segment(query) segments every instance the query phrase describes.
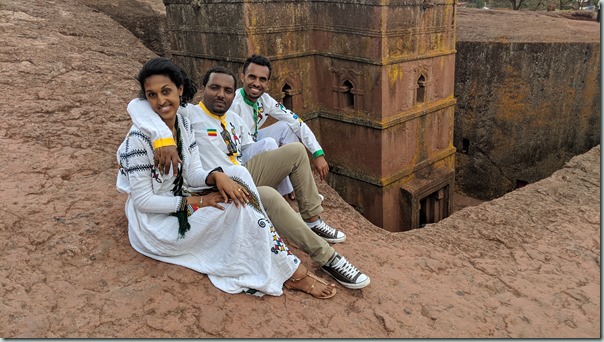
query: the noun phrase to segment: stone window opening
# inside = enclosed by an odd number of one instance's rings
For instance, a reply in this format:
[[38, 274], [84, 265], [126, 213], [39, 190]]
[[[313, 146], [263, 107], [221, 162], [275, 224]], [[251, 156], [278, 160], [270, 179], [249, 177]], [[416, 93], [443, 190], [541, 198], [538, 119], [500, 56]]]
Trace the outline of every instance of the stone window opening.
[[420, 228], [425, 227], [427, 224], [436, 223], [448, 216], [448, 205], [447, 207], [448, 199], [448, 186], [440, 189], [435, 192], [428, 195], [420, 200], [419, 225]]
[[469, 147], [470, 143], [469, 139], [465, 138], [463, 138], [462, 141], [462, 147], [461, 152], [465, 154], [468, 154], [469, 152]]
[[284, 107], [292, 111], [294, 111], [293, 107], [293, 103], [292, 88], [289, 83], [285, 83], [281, 91], [282, 91], [283, 96], [282, 101], [282, 105], [283, 103]]
[[362, 85], [362, 80], [358, 78], [362, 75], [362, 72], [354, 70], [330, 68], [332, 72], [332, 101], [331, 103], [334, 109], [345, 111], [364, 111], [364, 91], [358, 86]]
[[425, 87], [426, 79], [424, 75], [422, 73], [418, 79], [417, 83], [416, 96], [416, 103], [423, 103], [425, 100], [425, 94], [426, 90]]
[[354, 95], [353, 90], [354, 86], [353, 85], [350, 81], [346, 80], [343, 84], [343, 89], [342, 93], [343, 97], [343, 108], [348, 109], [354, 109]]

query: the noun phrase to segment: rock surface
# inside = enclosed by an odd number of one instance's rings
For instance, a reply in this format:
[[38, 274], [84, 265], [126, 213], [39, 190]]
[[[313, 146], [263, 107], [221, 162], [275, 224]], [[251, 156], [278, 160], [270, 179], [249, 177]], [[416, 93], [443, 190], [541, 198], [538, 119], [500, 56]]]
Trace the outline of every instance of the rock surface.
[[475, 41], [502, 42], [506, 43], [547, 42], [557, 43], [564, 42], [600, 42], [599, 24], [595, 19], [595, 12], [581, 11], [559, 11], [553, 12], [531, 11], [517, 11], [501, 9], [491, 9], [487, 10], [466, 8], [458, 8], [456, 12], [457, 34], [457, 41]]
[[[324, 219], [345, 230], [349, 239], [335, 248], [368, 273], [373, 281], [369, 287], [355, 291], [339, 287], [335, 299], [321, 301], [299, 292], [285, 291], [284, 296], [259, 298], [243, 295], [228, 295], [213, 287], [207, 277], [187, 269], [157, 262], [135, 252], [129, 245], [124, 210], [125, 197], [115, 191], [116, 162], [115, 151], [131, 124], [124, 107], [138, 93], [134, 76], [143, 62], [153, 55], [132, 33], [100, 11], [84, 5], [86, 1], [4, 0], [0, 6], [0, 83], [5, 104], [0, 109], [0, 157], [8, 174], [0, 184], [0, 249], [3, 258], [0, 267], [0, 336], [7, 338], [124, 337], [142, 338], [277, 337], [317, 338], [508, 337], [600, 338], [600, 147], [576, 157], [553, 176], [486, 203], [460, 210], [440, 223], [406, 233], [389, 233], [371, 225], [323, 183], [318, 186], [326, 198]], [[294, 252], [310, 265], [309, 257], [293, 248]], [[311, 268], [326, 277], [313, 263]]]

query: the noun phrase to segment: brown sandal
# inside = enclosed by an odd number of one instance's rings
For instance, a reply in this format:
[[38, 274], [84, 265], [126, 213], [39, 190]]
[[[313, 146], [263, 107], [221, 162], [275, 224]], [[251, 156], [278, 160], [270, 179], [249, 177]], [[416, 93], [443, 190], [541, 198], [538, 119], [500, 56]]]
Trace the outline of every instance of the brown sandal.
[[[306, 275], [300, 278], [291, 278], [286, 281], [284, 285], [287, 289], [300, 290], [312, 295], [313, 297], [321, 299], [325, 299], [332, 298], [336, 293], [335, 287], [333, 288], [331, 293], [327, 295], [321, 296], [317, 296], [311, 293], [312, 289], [313, 289], [316, 282], [318, 281], [324, 285], [329, 286], [327, 282], [307, 270]], [[288, 284], [288, 282], [296, 282], [306, 278], [306, 277], [310, 277], [314, 279], [310, 286], [306, 290], [302, 290], [295, 288]]]

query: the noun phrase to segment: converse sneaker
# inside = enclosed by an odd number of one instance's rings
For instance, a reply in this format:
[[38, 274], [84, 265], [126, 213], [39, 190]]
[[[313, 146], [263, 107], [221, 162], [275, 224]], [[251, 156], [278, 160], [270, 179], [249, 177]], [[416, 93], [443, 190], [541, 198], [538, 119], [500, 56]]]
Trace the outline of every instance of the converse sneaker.
[[370, 278], [364, 274], [342, 256], [337, 253], [335, 253], [334, 257], [325, 265], [321, 268], [330, 275], [344, 287], [352, 289], [360, 289], [365, 287], [370, 284]]
[[309, 228], [320, 237], [330, 243], [337, 243], [345, 241], [346, 235], [342, 232], [336, 229], [331, 227], [323, 221], [321, 219], [318, 224]]

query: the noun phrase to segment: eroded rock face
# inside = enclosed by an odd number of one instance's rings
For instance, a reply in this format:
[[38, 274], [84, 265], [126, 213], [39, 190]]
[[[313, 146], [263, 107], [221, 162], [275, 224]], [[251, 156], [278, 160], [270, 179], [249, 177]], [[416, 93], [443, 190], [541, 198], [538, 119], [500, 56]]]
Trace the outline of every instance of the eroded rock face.
[[[339, 287], [335, 299], [321, 301], [299, 292], [286, 291], [284, 296], [259, 298], [221, 293], [204, 276], [190, 270], [158, 262], [138, 254], [129, 246], [123, 196], [115, 192], [116, 150], [131, 124], [124, 107], [138, 91], [134, 76], [144, 61], [154, 55], [121, 25], [77, 1], [5, 0], [0, 9], [0, 79], [5, 103], [0, 108], [1, 159], [6, 172], [1, 184], [0, 235], [2, 258], [0, 266], [0, 337], [181, 337], [301, 337], [330, 338], [341, 337], [574, 337], [597, 338], [600, 334], [600, 244], [600, 147], [576, 157], [551, 177], [508, 194], [499, 199], [459, 211], [440, 223], [406, 233], [389, 233], [368, 223], [323, 182], [318, 186], [326, 197], [324, 219], [347, 232], [347, 241], [334, 247], [371, 276], [371, 286], [357, 292]], [[319, 275], [326, 277], [299, 249], [292, 248]]]
[[[520, 186], [543, 179], [562, 167], [573, 156], [586, 152], [600, 143], [600, 31], [598, 22], [580, 21], [550, 16], [543, 12], [464, 10], [459, 10], [457, 48], [455, 74], [455, 94], [458, 102], [455, 111], [454, 143], [457, 149], [456, 160], [456, 185], [466, 193], [485, 200], [496, 198]], [[479, 23], [482, 29], [476, 30]]]

